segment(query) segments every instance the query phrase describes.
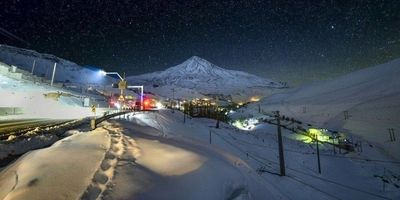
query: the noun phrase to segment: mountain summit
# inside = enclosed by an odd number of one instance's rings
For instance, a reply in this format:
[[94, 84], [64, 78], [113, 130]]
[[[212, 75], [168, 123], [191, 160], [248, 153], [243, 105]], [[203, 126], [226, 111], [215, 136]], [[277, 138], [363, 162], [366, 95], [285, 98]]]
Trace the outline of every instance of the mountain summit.
[[176, 66], [171, 67], [163, 71], [128, 77], [128, 81], [132, 84], [141, 84], [145, 85], [147, 89], [152, 90], [151, 88], [167, 86], [171, 86], [179, 88], [188, 89], [197, 93], [206, 94], [231, 95], [242, 96], [246, 98], [250, 96], [262, 96], [266, 92], [264, 90], [269, 90], [277, 88], [283, 88], [283, 85], [277, 82], [256, 76], [245, 72], [233, 70], [228, 70], [217, 66], [204, 59], [197, 56], [193, 56], [182, 63]]
[[217, 66], [213, 64], [208, 61], [197, 56], [193, 56], [181, 64], [170, 68], [166, 70], [169, 71], [182, 70], [186, 73], [206, 73], [211, 75], [215, 70], [224, 71], [224, 69]]

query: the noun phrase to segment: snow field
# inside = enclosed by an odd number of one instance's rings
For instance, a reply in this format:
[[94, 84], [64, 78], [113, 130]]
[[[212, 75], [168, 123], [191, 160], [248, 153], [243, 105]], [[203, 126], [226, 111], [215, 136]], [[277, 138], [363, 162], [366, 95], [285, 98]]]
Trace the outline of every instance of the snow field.
[[[276, 127], [267, 126], [254, 132], [236, 130], [228, 125], [222, 125], [222, 129], [214, 129], [215, 121], [207, 119], [188, 119], [184, 125], [182, 113], [177, 112], [173, 114], [169, 111], [162, 111], [157, 114], [151, 113], [143, 116], [139, 115], [135, 116], [135, 120], [163, 131], [160, 135], [164, 134], [168, 137], [201, 141], [206, 146], [209, 141], [209, 130], [212, 129], [212, 147], [236, 156], [252, 169], [252, 172], [258, 172], [257, 176], [266, 187], [276, 190], [286, 199], [384, 199], [395, 199], [400, 196], [400, 190], [394, 186], [399, 184], [399, 163], [392, 160], [377, 149], [366, 144], [362, 153], [333, 154], [332, 146], [327, 145], [320, 145], [321, 155], [322, 175], [318, 174], [315, 150], [315, 144], [307, 144], [289, 139], [292, 134], [284, 130], [284, 148], [287, 176], [283, 177], [277, 176], [270, 173], [279, 173], [278, 149], [276, 133]], [[379, 177], [384, 175], [386, 169], [385, 179], [391, 180], [382, 191], [383, 180]]]
[[292, 117], [305, 123], [309, 123], [317, 127], [330, 129], [345, 133], [350, 137], [354, 138], [355, 142], [358, 140], [364, 143], [369, 143], [378, 148], [388, 156], [399, 161], [400, 157], [400, 139], [395, 140], [391, 139], [388, 129], [393, 129], [398, 138], [400, 127], [400, 81], [398, 81], [398, 74], [400, 74], [400, 58], [387, 63], [357, 71], [340, 77], [336, 79], [312, 84], [292, 89], [284, 93], [274, 95], [254, 104], [250, 104], [232, 116], [237, 119], [241, 117], [245, 118], [259, 115], [258, 110], [259, 105], [263, 111], [268, 112], [280, 110], [281, 114], [288, 117]]

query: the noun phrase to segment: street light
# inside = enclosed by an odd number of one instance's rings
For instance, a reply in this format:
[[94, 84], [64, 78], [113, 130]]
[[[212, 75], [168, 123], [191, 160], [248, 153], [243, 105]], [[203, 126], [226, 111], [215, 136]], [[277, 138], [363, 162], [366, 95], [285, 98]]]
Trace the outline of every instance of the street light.
[[121, 77], [123, 76], [119, 76], [121, 75], [117, 72], [105, 72], [104, 70], [100, 70], [99, 72], [102, 76], [106, 76], [108, 74], [113, 75], [117, 75], [121, 80], [125, 80]]

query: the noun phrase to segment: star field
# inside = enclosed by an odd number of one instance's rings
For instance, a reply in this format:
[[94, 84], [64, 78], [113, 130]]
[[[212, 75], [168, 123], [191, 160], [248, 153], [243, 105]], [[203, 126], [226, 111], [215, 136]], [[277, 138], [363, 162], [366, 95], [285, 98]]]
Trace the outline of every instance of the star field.
[[93, 65], [109, 70], [124, 71], [131, 75], [160, 70], [178, 64], [193, 55], [198, 55], [222, 67], [247, 71], [266, 77], [275, 76], [274, 79], [288, 79], [292, 76], [309, 75], [310, 79], [325, 78], [395, 59], [400, 57], [400, 1], [336, 1], [332, 0], [320, 1], [253, 1], [249, 0], [213, 1], [187, 0], [177, 1], [155, 0], [131, 1], [127, 0], [111, 1], [92, 0], [80, 1], [76, 0], [68, 1], [13, 0], [0, 2], [0, 43], [26, 48], [34, 49], [40, 52], [49, 53], [68, 59], [83, 65]]

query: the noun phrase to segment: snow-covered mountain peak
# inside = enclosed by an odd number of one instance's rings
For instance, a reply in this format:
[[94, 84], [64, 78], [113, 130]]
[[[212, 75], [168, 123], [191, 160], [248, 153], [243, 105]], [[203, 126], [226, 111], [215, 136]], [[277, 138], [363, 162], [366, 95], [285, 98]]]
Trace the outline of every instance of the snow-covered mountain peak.
[[207, 94], [216, 94], [230, 96], [240, 97], [240, 99], [247, 99], [253, 96], [265, 96], [266, 93], [270, 93], [272, 90], [285, 87], [280, 83], [241, 71], [225, 69], [217, 66], [204, 59], [197, 56], [193, 56], [177, 66], [171, 67], [163, 71], [128, 77], [128, 81], [132, 84], [139, 84], [147, 86], [147, 90], [152, 90], [152, 92], [163, 96], [167, 96], [171, 94], [170, 89], [163, 91], [163, 87], [177, 87], [190, 90], [194, 93]]
[[172, 67], [166, 70], [166, 72], [172, 72], [182, 74], [196, 74], [200, 75], [202, 74], [211, 75], [215, 75], [219, 73], [217, 72], [225, 71], [224, 69], [217, 66], [204, 59], [197, 56], [193, 56], [188, 59], [182, 63], [174, 67]]

